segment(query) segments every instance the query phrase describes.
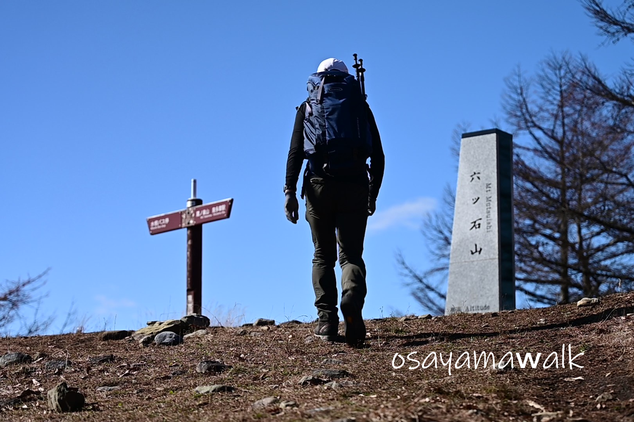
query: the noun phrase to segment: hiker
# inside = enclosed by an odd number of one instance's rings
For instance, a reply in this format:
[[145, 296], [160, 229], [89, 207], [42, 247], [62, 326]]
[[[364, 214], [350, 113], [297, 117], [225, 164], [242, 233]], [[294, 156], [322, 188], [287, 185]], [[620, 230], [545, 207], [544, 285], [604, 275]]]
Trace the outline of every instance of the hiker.
[[[314, 247], [312, 279], [319, 322], [314, 334], [325, 340], [335, 341], [338, 336], [337, 286], [334, 268], [338, 255], [342, 273], [342, 289], [341, 310], [344, 317], [346, 343], [352, 346], [361, 346], [367, 333], [361, 314], [366, 294], [366, 268], [362, 257], [367, 218], [375, 212], [377, 198], [384, 173], [384, 153], [374, 117], [365, 99], [363, 80], [363, 68], [356, 63], [357, 79], [350, 75], [343, 61], [332, 58], [322, 61], [316, 72], [310, 76], [307, 86], [309, 97], [297, 110], [286, 167], [285, 210], [287, 219], [294, 224], [298, 221], [299, 204], [296, 196], [297, 184], [304, 158], [308, 161], [304, 174], [301, 195], [306, 201], [306, 219], [310, 225]], [[369, 157], [371, 166], [365, 163]]]

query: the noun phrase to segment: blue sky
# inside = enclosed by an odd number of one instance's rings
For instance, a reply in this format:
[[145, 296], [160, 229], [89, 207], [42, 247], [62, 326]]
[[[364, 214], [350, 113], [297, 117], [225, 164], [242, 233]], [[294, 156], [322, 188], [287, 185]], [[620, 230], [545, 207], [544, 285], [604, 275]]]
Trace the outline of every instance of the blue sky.
[[353, 52], [365, 59], [367, 96], [381, 131], [387, 166], [376, 215], [370, 218], [365, 250], [369, 291], [364, 312], [366, 318], [423, 312], [399, 277], [394, 256], [399, 249], [414, 267], [427, 266], [421, 228], [422, 216], [440, 203], [443, 187], [457, 183], [457, 165], [449, 150], [454, 129], [463, 122], [473, 130], [493, 128], [492, 120], [503, 121], [500, 99], [506, 78], [518, 65], [530, 74], [551, 51], [587, 54], [607, 76], [616, 73], [630, 56], [630, 44], [605, 45], [577, 0], [481, 0], [367, 2], [233, 1], [0, 1], [0, 203], [0, 280], [11, 280], [37, 274], [50, 267], [41, 312], [59, 315], [50, 332], [56, 333], [71, 305], [87, 330], [140, 328], [149, 320], [181, 317], [185, 311], [186, 232], [182, 230], [150, 236], [145, 218], [184, 208], [190, 193], [190, 179], [198, 179], [198, 195], [205, 203], [234, 197], [232, 218], [204, 225], [203, 309], [210, 317], [242, 323], [259, 318], [312, 320], [315, 316], [310, 278], [312, 251], [310, 230], [302, 215], [298, 225], [289, 224], [283, 213], [285, 165], [295, 109], [306, 97], [305, 81], [322, 59], [335, 56], [351, 66]]

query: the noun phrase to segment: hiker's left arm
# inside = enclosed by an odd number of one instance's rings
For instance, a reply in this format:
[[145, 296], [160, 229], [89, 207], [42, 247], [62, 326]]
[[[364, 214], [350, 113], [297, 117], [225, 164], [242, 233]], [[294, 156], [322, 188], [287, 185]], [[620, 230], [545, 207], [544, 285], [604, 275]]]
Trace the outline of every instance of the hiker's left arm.
[[370, 157], [370, 163], [369, 172], [371, 181], [370, 186], [370, 198], [374, 200], [378, 197], [382, 182], [384, 173], [385, 159], [380, 136], [373, 113], [368, 106], [368, 120], [372, 137], [373, 144], [372, 147], [372, 153]]

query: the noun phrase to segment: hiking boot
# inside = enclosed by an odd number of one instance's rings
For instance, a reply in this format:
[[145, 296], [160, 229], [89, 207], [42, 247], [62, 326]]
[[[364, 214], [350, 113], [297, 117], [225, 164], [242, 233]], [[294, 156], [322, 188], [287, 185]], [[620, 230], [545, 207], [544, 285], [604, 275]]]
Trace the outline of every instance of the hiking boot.
[[351, 300], [347, 300], [343, 298], [340, 307], [344, 317], [345, 333], [345, 339], [347, 344], [353, 347], [360, 347], [362, 346], [366, 336], [366, 330], [362, 315], [361, 308], [353, 303]]
[[314, 333], [318, 337], [326, 341], [336, 341], [338, 336], [338, 321], [330, 322], [332, 321], [319, 321]]

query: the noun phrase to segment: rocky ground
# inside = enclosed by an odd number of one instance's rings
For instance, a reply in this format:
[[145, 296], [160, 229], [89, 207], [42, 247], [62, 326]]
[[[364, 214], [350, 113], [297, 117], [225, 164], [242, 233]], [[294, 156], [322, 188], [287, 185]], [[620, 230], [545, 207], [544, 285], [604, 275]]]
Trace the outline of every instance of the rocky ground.
[[[107, 340], [99, 333], [0, 339], [0, 421], [226, 421], [272, 419], [283, 421], [303, 419], [353, 421], [398, 420], [421, 421], [634, 421], [634, 293], [611, 295], [590, 306], [565, 305], [548, 308], [484, 314], [466, 314], [435, 318], [414, 316], [366, 321], [368, 335], [366, 348], [353, 349], [340, 342], [326, 343], [312, 336], [314, 325], [292, 322], [276, 325], [233, 327], [209, 327], [173, 346], [161, 346], [139, 336]], [[68, 389], [84, 395], [80, 410], [70, 413], [50, 408], [47, 392], [65, 381]], [[482, 351], [490, 358], [485, 369]]]

